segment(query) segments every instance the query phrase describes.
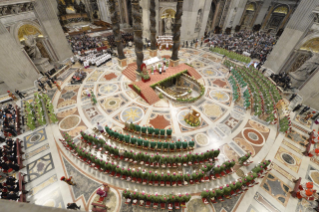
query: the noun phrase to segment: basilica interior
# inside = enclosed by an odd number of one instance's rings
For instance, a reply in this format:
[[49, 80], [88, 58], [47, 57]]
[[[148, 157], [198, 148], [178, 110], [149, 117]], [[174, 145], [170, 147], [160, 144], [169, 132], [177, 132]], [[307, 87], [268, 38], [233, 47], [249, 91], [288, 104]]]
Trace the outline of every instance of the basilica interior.
[[319, 211], [319, 138], [319, 86], [316, 82], [319, 77], [319, 0], [5, 0], [0, 3], [0, 211], [54, 211], [75, 210], [99, 212], [148, 212], [152, 211], [199, 212], [311, 212]]

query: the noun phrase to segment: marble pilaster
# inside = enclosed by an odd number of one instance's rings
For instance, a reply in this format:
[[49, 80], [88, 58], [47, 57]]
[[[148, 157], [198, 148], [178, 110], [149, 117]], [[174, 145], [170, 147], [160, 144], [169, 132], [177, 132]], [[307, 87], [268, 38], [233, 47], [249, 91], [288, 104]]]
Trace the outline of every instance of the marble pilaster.
[[40, 21], [40, 24], [45, 31], [48, 36], [48, 39], [52, 41], [51, 44], [54, 51], [58, 58], [59, 62], [65, 61], [66, 59], [70, 58], [73, 54], [67, 41], [65, 37], [64, 33], [60, 24], [57, 16], [50, 1], [42, 0], [38, 0], [34, 7], [36, 15]]
[[110, 12], [109, 12], [107, 0], [98, 0], [98, 5], [100, 12], [100, 16], [101, 20], [106, 22], [111, 23]]
[[264, 65], [267, 68], [271, 69], [275, 73], [279, 73], [286, 63], [289, 57], [296, 46], [306, 34], [309, 29], [313, 23], [314, 15], [312, 11], [317, 5], [319, 1], [313, 0], [302, 0], [291, 17], [283, 33], [277, 43], [274, 47], [272, 52], [269, 55]]
[[264, 1], [259, 12], [257, 17], [254, 23], [254, 25], [259, 24], [261, 24], [264, 18], [267, 13], [269, 7], [271, 3], [271, 1]]
[[8, 87], [13, 91], [15, 89], [23, 90], [34, 85], [33, 82], [37, 79], [38, 75], [38, 71], [31, 60], [27, 55], [23, 48], [22, 49], [16, 41], [7, 30], [5, 26], [0, 22], [0, 55], [2, 55], [2, 59], [0, 61], [1, 70], [0, 73], [0, 79], [5, 82]]

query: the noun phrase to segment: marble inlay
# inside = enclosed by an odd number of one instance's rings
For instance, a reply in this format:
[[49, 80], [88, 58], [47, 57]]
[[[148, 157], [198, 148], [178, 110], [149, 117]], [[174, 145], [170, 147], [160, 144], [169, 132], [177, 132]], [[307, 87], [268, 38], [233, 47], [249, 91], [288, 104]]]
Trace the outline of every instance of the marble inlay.
[[38, 130], [37, 130], [32, 133], [25, 136], [24, 135], [23, 141], [24, 139], [24, 145], [25, 149], [27, 149], [40, 143], [46, 140], [47, 140], [47, 136], [45, 128], [43, 128]]
[[54, 164], [52, 158], [51, 153], [48, 153], [48, 154], [32, 162], [27, 165], [27, 174], [30, 182], [38, 178], [48, 172], [54, 169]]
[[100, 184], [94, 181], [78, 171], [75, 167], [73, 167], [63, 156], [63, 162], [66, 169], [67, 175], [68, 176], [72, 176], [75, 183], [77, 183], [77, 185], [71, 187], [74, 194], [75, 199], [79, 198], [82, 194], [87, 203], [92, 194], [97, 188], [101, 186]]

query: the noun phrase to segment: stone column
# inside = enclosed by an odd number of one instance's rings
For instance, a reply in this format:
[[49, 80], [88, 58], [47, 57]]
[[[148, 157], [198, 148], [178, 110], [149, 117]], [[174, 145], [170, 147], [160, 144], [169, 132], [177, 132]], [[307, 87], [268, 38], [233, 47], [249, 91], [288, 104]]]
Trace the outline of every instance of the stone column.
[[261, 8], [254, 23], [254, 25], [261, 24], [265, 16], [266, 15], [271, 3], [271, 1], [264, 1], [262, 4]]
[[179, 63], [178, 52], [180, 44], [180, 35], [181, 19], [183, 12], [183, 0], [178, 0], [176, 13], [175, 15], [175, 19], [173, 37], [173, 46], [172, 55], [170, 63], [172, 67], [178, 66]]
[[292, 14], [294, 10], [295, 9], [291, 8], [287, 15], [285, 17], [278, 29], [278, 30], [282, 28], [284, 28], [284, 27], [288, 20], [291, 14]]
[[141, 24], [142, 20], [142, 18], [140, 13], [140, 9], [139, 0], [132, 0], [132, 7], [133, 23], [134, 21], [133, 27], [134, 35], [135, 51], [137, 58], [136, 62], [137, 64], [137, 72], [141, 72], [141, 66], [143, 62], [144, 57], [143, 52], [142, 30]]
[[283, 33], [274, 47], [272, 51], [268, 56], [264, 66], [265, 67], [271, 70], [275, 73], [279, 73], [282, 68], [283, 67], [298, 43], [303, 39], [305, 35], [313, 24], [314, 16], [315, 16], [312, 12], [314, 8], [318, 5], [318, 0], [302, 0], [291, 17], [285, 28]]
[[51, 3], [51, 1], [43, 0], [37, 0], [34, 6], [35, 12], [37, 17], [40, 22], [41, 27], [45, 30], [50, 42], [52, 44], [52, 48], [57, 56], [60, 63], [62, 63], [71, 57], [73, 54], [66, 39], [65, 35], [60, 24], [56, 14]]
[[109, 9], [108, 8], [108, 4], [107, 0], [98, 0], [98, 5], [99, 7], [101, 20], [109, 23], [111, 22], [110, 17]]
[[151, 34], [150, 38], [151, 42], [150, 55], [152, 57], [156, 57], [157, 55], [156, 35], [156, 7], [155, 0], [150, 0], [150, 28]]
[[116, 10], [116, 5], [118, 8], [118, 2], [115, 1], [117, 0], [109, 0], [110, 5], [109, 9], [110, 9], [111, 16], [112, 26], [113, 33], [117, 47], [119, 63], [121, 67], [125, 67], [127, 65], [126, 58], [123, 51], [122, 38], [120, 30], [119, 19], [118, 13]]
[[256, 8], [253, 18], [251, 22], [250, 27], [253, 27], [257, 17], [262, 7], [263, 2], [257, 2], [256, 5], [257, 5]]

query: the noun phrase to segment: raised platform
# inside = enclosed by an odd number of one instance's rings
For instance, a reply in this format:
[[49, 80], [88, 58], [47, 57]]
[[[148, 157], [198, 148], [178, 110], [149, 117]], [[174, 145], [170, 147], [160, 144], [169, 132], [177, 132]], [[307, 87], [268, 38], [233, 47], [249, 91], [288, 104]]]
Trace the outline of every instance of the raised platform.
[[154, 84], [186, 70], [189, 75], [194, 77], [197, 80], [201, 78], [201, 75], [192, 67], [185, 64], [181, 64], [176, 67], [169, 67], [166, 71], [165, 73], [160, 74], [157, 72], [153, 74], [150, 73], [150, 70], [148, 70], [151, 78], [149, 81], [145, 82], [140, 81], [136, 82], [136, 72], [137, 67], [136, 63], [133, 63], [128, 65], [128, 67], [121, 73], [124, 75], [133, 82], [130, 86], [130, 87], [138, 93], [145, 101], [152, 105], [153, 104], [160, 100], [158, 96], [152, 87]]

